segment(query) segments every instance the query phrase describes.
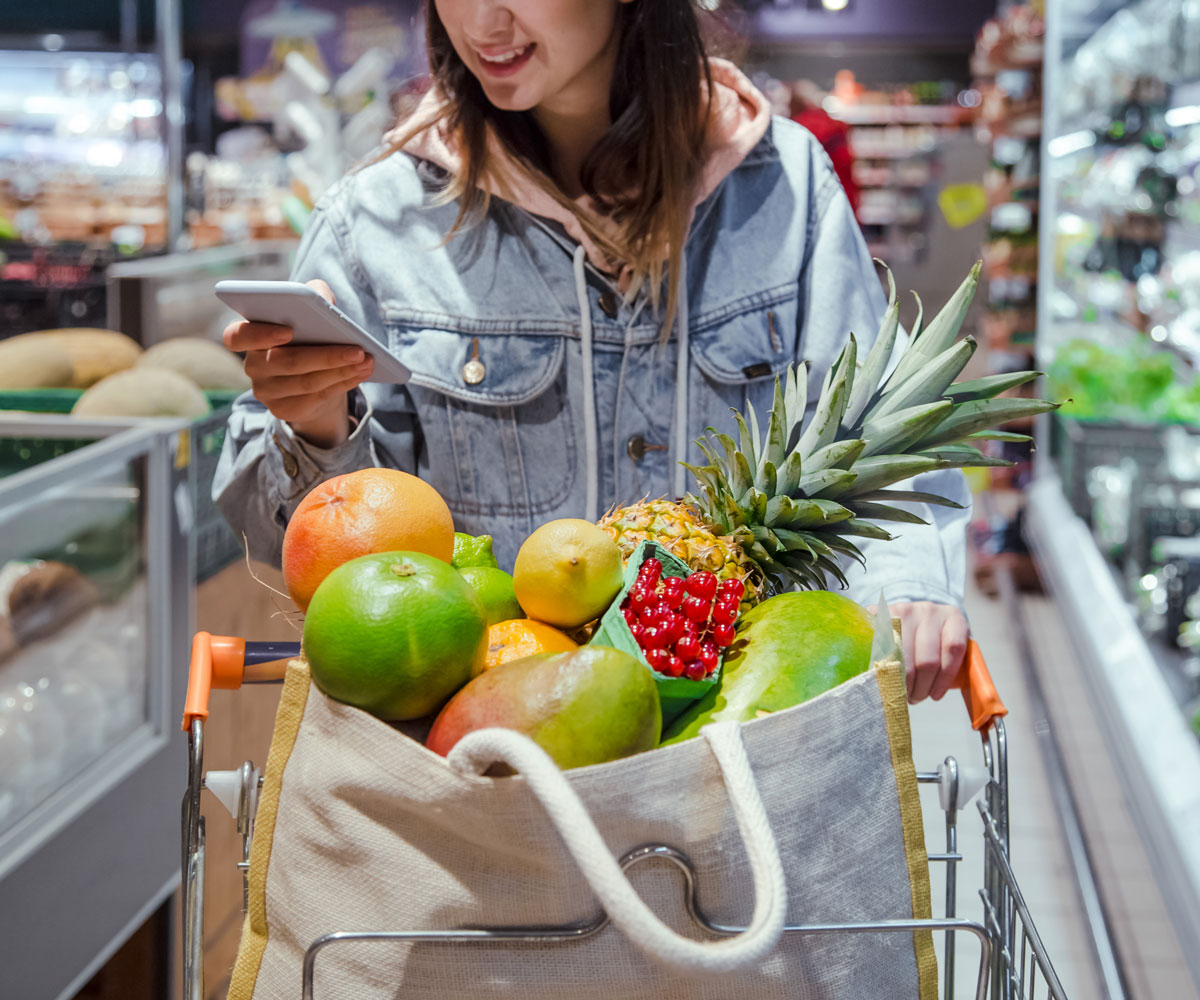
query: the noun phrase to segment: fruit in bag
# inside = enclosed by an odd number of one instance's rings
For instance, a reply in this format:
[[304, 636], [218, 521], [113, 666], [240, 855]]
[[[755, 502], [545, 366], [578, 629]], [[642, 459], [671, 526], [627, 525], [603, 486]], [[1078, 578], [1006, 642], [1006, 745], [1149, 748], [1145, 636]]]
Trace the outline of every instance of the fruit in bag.
[[461, 532], [454, 532], [452, 565], [460, 569], [471, 567], [483, 567], [498, 568], [498, 562], [492, 551], [493, 539], [491, 535], [474, 536]]
[[542, 525], [529, 536], [519, 549], [515, 562], [513, 575], [516, 598], [529, 617], [568, 630], [577, 628], [599, 617], [606, 610], [623, 586], [623, 567], [620, 549], [601, 528], [583, 519], [558, 519]]
[[528, 736], [542, 747], [560, 767], [566, 769], [605, 762], [655, 748], [661, 733], [661, 710], [656, 686], [650, 672], [631, 655], [609, 647], [589, 646], [571, 652], [537, 655], [506, 663], [475, 678], [449, 701], [437, 718], [426, 742], [429, 749], [446, 756], [461, 738], [472, 731], [492, 727], [510, 728]]
[[512, 577], [498, 568], [482, 566], [468, 566], [459, 570], [461, 576], [475, 591], [483, 605], [489, 627], [499, 622], [522, 617], [523, 612], [515, 596]]
[[541, 653], [567, 652], [578, 648], [578, 644], [569, 637], [552, 626], [530, 619], [518, 618], [496, 623], [489, 628], [485, 658], [485, 669], [492, 669], [504, 663]]
[[393, 469], [369, 468], [331, 478], [315, 487], [301, 502], [288, 523], [282, 546], [282, 569], [287, 590], [300, 609], [305, 611], [316, 589], [331, 571], [352, 559], [372, 553], [403, 551], [423, 552], [449, 564], [454, 552], [453, 518], [445, 502], [432, 487], [419, 478]]
[[673, 723], [663, 742], [674, 743], [696, 736], [704, 725], [721, 720], [749, 721], [762, 713], [780, 711], [810, 699], [866, 671], [871, 665], [875, 626], [867, 610], [842, 595], [825, 591], [801, 591], [782, 594], [762, 602], [742, 618], [736, 641], [724, 658], [721, 681]]
[[389, 552], [362, 556], [333, 570], [314, 593], [304, 622], [303, 648], [314, 682], [330, 697], [365, 710], [384, 720], [411, 720], [431, 714], [473, 676], [483, 670], [487, 628], [484, 609], [473, 589], [449, 563], [420, 552]]

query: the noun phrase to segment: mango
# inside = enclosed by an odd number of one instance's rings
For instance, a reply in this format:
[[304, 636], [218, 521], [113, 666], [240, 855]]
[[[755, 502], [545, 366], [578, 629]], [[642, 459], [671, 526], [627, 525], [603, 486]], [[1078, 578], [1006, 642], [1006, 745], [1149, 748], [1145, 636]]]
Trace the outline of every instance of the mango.
[[661, 735], [661, 707], [652, 673], [631, 655], [609, 647], [589, 646], [568, 652], [537, 654], [497, 666], [472, 680], [447, 703], [433, 724], [425, 745], [444, 757], [465, 734], [488, 727], [511, 728], [533, 739], [563, 769], [597, 764], [655, 748]]
[[697, 735], [704, 725], [721, 720], [749, 721], [764, 713], [780, 711], [811, 699], [869, 669], [875, 625], [865, 609], [840, 594], [822, 591], [784, 593], [762, 602], [740, 619], [736, 644], [730, 647], [723, 662], [720, 682], [671, 724], [663, 743], [677, 743]]

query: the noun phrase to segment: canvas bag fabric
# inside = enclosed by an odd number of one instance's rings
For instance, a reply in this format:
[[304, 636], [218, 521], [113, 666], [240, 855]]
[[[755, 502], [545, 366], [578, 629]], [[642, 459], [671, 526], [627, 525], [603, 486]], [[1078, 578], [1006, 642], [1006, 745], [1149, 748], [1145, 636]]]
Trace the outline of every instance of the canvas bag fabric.
[[[314, 687], [302, 662], [290, 665], [276, 722], [251, 854], [249, 907], [229, 995], [232, 1000], [299, 1000], [305, 949], [326, 932], [580, 925], [594, 920], [602, 906], [534, 788], [533, 758], [529, 778], [488, 778], [465, 772], [371, 715], [329, 699]], [[722, 731], [726, 757], [744, 755], [751, 798], [760, 803], [785, 888], [787, 924], [930, 917], [930, 890], [901, 666], [880, 666], [808, 703]], [[338, 943], [317, 958], [314, 1000], [444, 1000], [508, 998], [535, 1000], [719, 1000], [936, 998], [936, 967], [930, 933], [783, 935], [741, 967], [719, 973], [688, 967], [690, 941], [665, 966], [655, 936], [609, 926], [591, 938], [559, 944]], [[719, 763], [717, 742], [700, 738], [610, 763], [551, 775], [571, 790], [546, 795], [572, 843], [594, 828], [615, 858], [638, 846], [660, 842], [686, 852], [696, 870], [698, 907], [714, 923], [742, 927], [763, 916], [748, 855], [732, 764]], [[672, 866], [653, 860], [630, 869], [627, 880], [651, 911], [682, 936], [704, 939], [686, 913], [681, 876]], [[557, 808], [557, 796], [577, 800], [578, 815]]]

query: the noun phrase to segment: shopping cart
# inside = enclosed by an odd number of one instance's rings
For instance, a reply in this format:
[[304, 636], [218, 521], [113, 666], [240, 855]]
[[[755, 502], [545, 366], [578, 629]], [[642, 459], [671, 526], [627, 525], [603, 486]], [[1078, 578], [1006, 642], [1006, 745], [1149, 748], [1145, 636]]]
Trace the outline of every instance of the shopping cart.
[[[937, 786], [939, 801], [945, 814], [946, 850], [929, 853], [929, 861], [946, 865], [945, 917], [929, 919], [881, 919], [876, 921], [787, 925], [784, 933], [806, 935], [944, 931], [943, 995], [948, 1000], [954, 997], [957, 934], [972, 934], [979, 943], [980, 956], [974, 996], [978, 1000], [1065, 1000], [1066, 996], [1031, 918], [1009, 861], [1009, 809], [1007, 744], [1003, 717], [1007, 712], [997, 694], [978, 646], [972, 641], [958, 680], [974, 728], [981, 736], [982, 764], [962, 765], [949, 755], [935, 771], [917, 772], [918, 782]], [[203, 893], [205, 862], [205, 818], [200, 811], [201, 791], [208, 787], [234, 817], [242, 842], [243, 901], [248, 900], [249, 858], [259, 791], [263, 781], [260, 770], [249, 760], [236, 771], [204, 772], [204, 732], [210, 689], [238, 689], [244, 684], [281, 683], [288, 659], [298, 656], [299, 644], [256, 642], [198, 632], [194, 637], [183, 726], [189, 741], [188, 787], [182, 803], [184, 984], [186, 1000], [203, 1000]], [[542, 929], [445, 929], [347, 932], [334, 929], [313, 941], [306, 950], [300, 994], [303, 1000], [314, 1000], [314, 970], [318, 955], [345, 942], [412, 941], [470, 944], [563, 944], [591, 937], [608, 925], [603, 914], [588, 925]], [[974, 798], [982, 820], [984, 852], [983, 918], [979, 922], [957, 916], [958, 813]], [[644, 844], [620, 859], [624, 870], [650, 858], [670, 862], [682, 872], [687, 910], [698, 927], [714, 936], [731, 936], [746, 929], [712, 923], [698, 907], [695, 873], [687, 855], [666, 844]]]

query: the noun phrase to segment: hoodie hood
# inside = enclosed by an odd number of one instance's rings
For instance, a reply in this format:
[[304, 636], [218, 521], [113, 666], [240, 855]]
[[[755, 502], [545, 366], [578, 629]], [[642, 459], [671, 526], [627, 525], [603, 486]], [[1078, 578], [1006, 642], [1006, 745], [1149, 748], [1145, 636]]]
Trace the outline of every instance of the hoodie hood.
[[[706, 133], [706, 157], [692, 205], [693, 212], [747, 156], [764, 136], [772, 116], [768, 100], [735, 65], [722, 59], [709, 59], [714, 92]], [[589, 261], [605, 272], [617, 274], [622, 264], [607, 259], [586, 234], [576, 215], [542, 191], [528, 174], [510, 157], [499, 140], [489, 129], [488, 146], [491, 169], [479, 183], [482, 188], [538, 216], [559, 222], [570, 236], [583, 247]], [[457, 176], [463, 163], [456, 143], [442, 124], [424, 129], [402, 147], [404, 151]], [[447, 102], [436, 88], [427, 92], [411, 118], [385, 135], [384, 142], [393, 145], [417, 123], [435, 119]], [[584, 195], [575, 200], [579, 211], [590, 216], [603, 229], [606, 218], [597, 212], [590, 196]]]

